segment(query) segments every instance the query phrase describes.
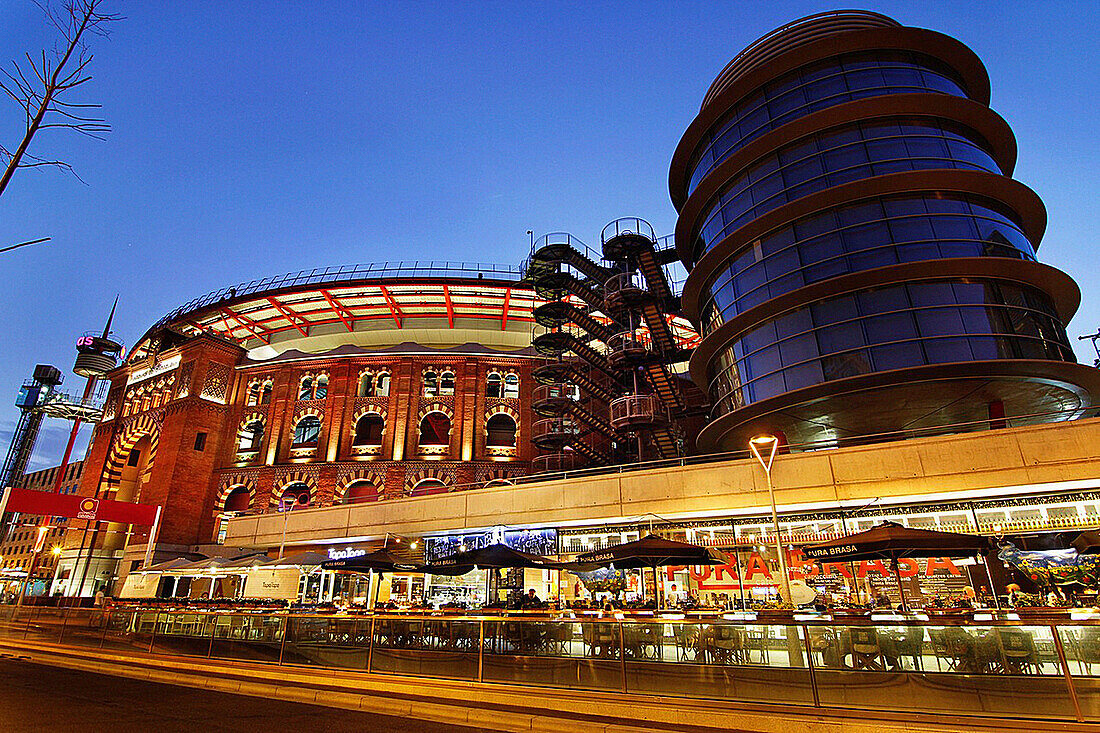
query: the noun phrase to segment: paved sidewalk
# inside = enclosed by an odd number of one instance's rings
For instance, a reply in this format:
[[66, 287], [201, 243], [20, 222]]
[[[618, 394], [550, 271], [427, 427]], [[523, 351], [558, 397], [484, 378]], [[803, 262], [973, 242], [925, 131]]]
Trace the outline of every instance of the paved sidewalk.
[[0, 729], [8, 733], [40, 733], [45, 732], [98, 733], [107, 730], [123, 733], [192, 733], [205, 730], [214, 733], [279, 731], [289, 733], [468, 733], [486, 730], [355, 711], [177, 686], [41, 665], [4, 655], [0, 657]]

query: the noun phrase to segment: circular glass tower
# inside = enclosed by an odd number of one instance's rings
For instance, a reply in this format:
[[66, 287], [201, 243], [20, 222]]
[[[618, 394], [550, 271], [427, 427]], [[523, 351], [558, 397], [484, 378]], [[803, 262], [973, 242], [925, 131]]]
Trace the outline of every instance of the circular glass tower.
[[745, 49], [718, 75], [677, 149], [670, 170], [670, 193], [679, 213], [675, 246], [689, 273], [682, 304], [704, 338], [691, 359], [691, 378], [709, 394], [714, 409], [698, 443], [703, 449], [737, 449], [758, 432], [780, 433], [792, 444], [836, 444], [1072, 418], [1090, 405], [1100, 372], [1076, 363], [1064, 329], [1079, 304], [1080, 291], [1068, 275], [1035, 261], [1047, 217], [1039, 196], [1011, 177], [1016, 155], [1014, 135], [1004, 120], [989, 108], [989, 78], [979, 58], [962, 43], [933, 31], [907, 27], [874, 12], [840, 11], [803, 18], [768, 34]]

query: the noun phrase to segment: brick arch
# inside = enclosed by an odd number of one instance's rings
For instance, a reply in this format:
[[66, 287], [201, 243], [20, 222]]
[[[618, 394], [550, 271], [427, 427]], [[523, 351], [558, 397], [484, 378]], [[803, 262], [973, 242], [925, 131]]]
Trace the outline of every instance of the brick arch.
[[251, 422], [258, 420], [264, 424], [266, 429], [267, 418], [266, 414], [258, 410], [254, 410], [249, 412], [243, 416], [238, 424], [238, 430], [242, 429]]
[[314, 416], [323, 422], [324, 420], [324, 411], [318, 407], [314, 406], [310, 406], [308, 407], [303, 407], [297, 410], [292, 421], [292, 426], [296, 427], [299, 422], [304, 418], [308, 416]]
[[495, 404], [487, 409], [485, 415], [486, 422], [493, 416], [497, 414], [506, 414], [512, 418], [516, 422], [517, 430], [520, 423], [520, 417], [518, 411], [512, 407], [506, 404]]
[[406, 478], [405, 491], [405, 495], [410, 495], [415, 486], [426, 479], [438, 479], [448, 487], [453, 487], [454, 481], [453, 471], [447, 469], [432, 467], [425, 467], [409, 473]]
[[225, 504], [230, 494], [237, 488], [244, 488], [248, 490], [250, 501], [250, 506], [254, 504], [257, 492], [255, 483], [251, 478], [243, 477], [226, 477], [220, 485], [214, 506], [216, 512], [221, 512], [225, 511]]
[[418, 425], [428, 413], [435, 412], [440, 412], [446, 415], [451, 422], [454, 423], [454, 409], [441, 401], [436, 400], [421, 407], [418, 416], [417, 421]]
[[310, 505], [315, 505], [318, 498], [318, 486], [316, 477], [313, 472], [301, 471], [291, 471], [276, 478], [276, 488], [272, 491], [269, 504], [272, 506], [277, 506], [282, 497], [284, 490], [291, 484], [300, 482], [307, 485], [309, 489]]
[[[106, 461], [103, 479], [108, 490], [117, 488], [130, 451], [142, 438], [148, 436], [150, 440], [149, 456], [144, 474], [139, 479], [138, 488], [147, 480], [155, 458], [159, 437], [160, 425], [152, 415], [143, 415], [128, 422], [114, 438]], [[135, 501], [139, 498], [134, 496]]]
[[377, 487], [379, 492], [379, 498], [383, 497], [385, 482], [385, 477], [384, 473], [373, 469], [365, 468], [361, 468], [349, 472], [342, 477], [339, 481], [336, 488], [333, 499], [334, 503], [339, 503], [345, 496], [348, 490], [352, 484], [361, 481], [365, 481]]
[[354, 427], [360, 418], [369, 413], [376, 413], [382, 418], [384, 422], [388, 421], [388, 413], [384, 406], [373, 404], [369, 404], [363, 406], [354, 413], [351, 423], [352, 430], [354, 431]]
[[487, 486], [491, 484], [495, 486], [504, 485], [513, 485], [515, 477], [522, 473], [514, 469], [499, 467], [485, 467], [476, 472], [475, 481], [483, 486]]

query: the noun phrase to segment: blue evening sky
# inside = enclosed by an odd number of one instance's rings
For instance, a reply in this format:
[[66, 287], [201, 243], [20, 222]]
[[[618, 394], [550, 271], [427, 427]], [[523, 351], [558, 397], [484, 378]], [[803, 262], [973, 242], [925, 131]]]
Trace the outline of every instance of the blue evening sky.
[[[763, 33], [795, 18], [835, 7], [826, 2], [440, 2], [142, 2], [116, 3], [125, 16], [108, 41], [94, 40], [94, 76], [81, 99], [99, 102], [114, 130], [103, 144], [58, 131], [39, 134], [30, 151], [69, 160], [87, 184], [59, 172], [21, 171], [0, 199], [0, 245], [50, 235], [52, 243], [0, 255], [8, 293], [0, 302], [0, 448], [6, 451], [17, 387], [39, 361], [62, 367], [71, 391], [83, 381], [70, 374], [76, 337], [101, 325], [115, 293], [121, 292], [116, 334], [129, 345], [158, 317], [197, 295], [237, 282], [299, 269], [384, 260], [440, 259], [518, 263], [528, 249], [526, 232], [569, 231], [591, 243], [611, 218], [637, 215], [651, 220], [660, 235], [671, 232], [676, 218], [667, 191], [668, 161], [712, 79], [737, 51]], [[992, 105], [1013, 127], [1021, 149], [1015, 175], [1045, 199], [1050, 221], [1039, 257], [1075, 277], [1083, 289], [1083, 307], [1068, 329], [1082, 361], [1092, 362], [1092, 346], [1075, 338], [1100, 326], [1100, 260], [1091, 255], [1100, 164], [1100, 59], [1095, 48], [1100, 5], [1086, 2], [868, 2], [904, 24], [932, 28], [963, 40], [984, 60], [992, 80]], [[5, 0], [0, 5], [0, 62], [40, 49], [51, 35], [31, 0]], [[32, 468], [58, 461], [68, 427], [55, 421], [43, 431]], [[16, 108], [0, 100], [0, 142], [13, 147], [22, 133]]]

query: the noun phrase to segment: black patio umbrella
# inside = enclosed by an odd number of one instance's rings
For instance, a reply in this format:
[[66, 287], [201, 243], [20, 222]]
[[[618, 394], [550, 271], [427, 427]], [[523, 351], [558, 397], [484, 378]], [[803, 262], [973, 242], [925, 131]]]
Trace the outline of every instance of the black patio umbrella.
[[611, 567], [618, 569], [652, 568], [654, 572], [655, 601], [659, 604], [660, 600], [657, 596], [657, 568], [672, 565], [722, 565], [729, 564], [730, 560], [720, 552], [712, 548], [664, 538], [654, 534], [650, 534], [637, 540], [620, 544], [609, 548], [583, 553], [577, 557], [574, 568]]
[[1079, 554], [1096, 554], [1100, 553], [1100, 532], [1091, 530], [1083, 532], [1073, 540], [1072, 545]]
[[907, 609], [897, 561], [902, 558], [953, 557], [967, 557], [981, 554], [989, 548], [989, 540], [983, 536], [910, 528], [888, 521], [875, 526], [868, 530], [825, 542], [804, 546], [803, 553], [811, 559], [831, 561], [890, 560], [901, 598], [903, 612]]

